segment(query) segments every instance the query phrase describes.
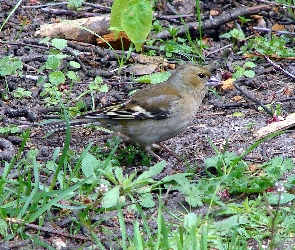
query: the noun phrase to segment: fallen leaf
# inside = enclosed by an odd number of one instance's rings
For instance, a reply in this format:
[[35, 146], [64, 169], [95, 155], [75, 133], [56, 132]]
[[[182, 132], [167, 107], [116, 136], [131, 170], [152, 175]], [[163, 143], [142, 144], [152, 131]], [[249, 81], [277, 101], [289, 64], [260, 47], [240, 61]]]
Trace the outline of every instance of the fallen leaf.
[[140, 76], [141, 75], [145, 75], [152, 74], [158, 68], [159, 64], [151, 64], [153, 63], [146, 64], [142, 64], [134, 63], [129, 67], [127, 71], [133, 74], [134, 75]]
[[237, 102], [242, 100], [244, 98], [241, 96], [234, 96], [232, 99]]
[[233, 84], [233, 80], [234, 79], [230, 78], [224, 81], [222, 81], [222, 83], [221, 90], [225, 91], [226, 90], [233, 90], [234, 88]]
[[97, 38], [97, 44], [101, 47], [105, 48], [109, 48], [110, 47], [109, 44], [115, 50], [122, 50], [122, 48], [127, 51], [131, 43], [130, 39], [127, 36], [125, 32], [119, 32], [117, 39], [116, 38], [115, 40], [114, 33], [110, 33], [102, 36], [102, 40], [101, 38]]
[[211, 9], [210, 12], [211, 17], [212, 16], [216, 16], [220, 15], [221, 12], [219, 10], [215, 9]]
[[272, 28], [273, 31], [281, 31], [285, 30], [285, 29], [284, 25], [278, 24], [277, 23], [273, 25]]
[[[135, 62], [144, 64], [147, 63], [156, 63], [161, 64], [159, 63], [166, 63], [167, 65], [167, 59], [166, 59], [162, 56], [150, 56], [142, 54], [138, 54], [131, 57], [133, 58]], [[163, 65], [167, 66], [165, 64]]]

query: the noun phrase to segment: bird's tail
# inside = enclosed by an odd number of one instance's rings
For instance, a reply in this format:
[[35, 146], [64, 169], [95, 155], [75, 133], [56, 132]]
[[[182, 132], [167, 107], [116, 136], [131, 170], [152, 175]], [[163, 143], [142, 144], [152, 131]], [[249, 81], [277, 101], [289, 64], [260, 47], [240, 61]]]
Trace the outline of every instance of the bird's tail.
[[[58, 121], [56, 122], [52, 122], [41, 125], [40, 130], [41, 128], [42, 133], [46, 134], [47, 133], [54, 133], [54, 132], [66, 130], [66, 122], [64, 121]], [[97, 120], [93, 119], [89, 119], [83, 118], [85, 119], [75, 119], [70, 121], [70, 127], [79, 127], [85, 125], [91, 125], [91, 124], [95, 125], [99, 125], [99, 123]]]

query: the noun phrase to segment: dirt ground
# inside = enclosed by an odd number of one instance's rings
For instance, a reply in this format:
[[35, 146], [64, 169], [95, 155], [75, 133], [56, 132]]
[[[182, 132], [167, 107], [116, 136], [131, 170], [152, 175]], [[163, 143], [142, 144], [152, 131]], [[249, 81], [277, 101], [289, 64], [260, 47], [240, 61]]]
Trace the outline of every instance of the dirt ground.
[[[198, 167], [201, 173], [204, 166], [204, 159], [216, 155], [210, 144], [210, 140], [221, 150], [226, 150], [240, 154], [256, 141], [255, 131], [267, 125], [271, 117], [255, 105], [247, 105], [250, 101], [236, 89], [223, 91], [219, 89], [215, 95], [212, 91], [208, 92], [192, 125], [183, 133], [169, 140], [165, 141], [165, 145], [185, 160], [180, 162], [165, 151], [157, 151], [160, 157], [168, 161], [166, 174], [181, 170], [185, 171], [188, 165]], [[51, 113], [52, 109], [46, 108], [46, 104], [40, 95], [40, 87], [35, 80], [27, 79], [25, 75], [38, 75], [37, 70], [45, 61], [49, 50], [38, 44], [40, 37], [35, 37], [35, 31], [39, 29], [41, 24], [54, 23], [58, 19], [72, 19], [77, 18], [70, 15], [56, 14], [52, 11], [45, 11], [40, 8], [33, 8], [41, 4], [46, 4], [46, 1], [24, 1], [8, 21], [0, 35], [0, 57], [11, 55], [20, 59], [24, 64], [23, 77], [11, 76], [7, 77], [9, 93], [18, 87], [22, 87], [33, 92], [33, 98], [20, 100], [11, 98], [7, 100], [0, 100], [1, 127], [11, 124], [15, 124], [20, 126], [38, 124], [50, 118], [57, 118], [59, 113]], [[118, 63], [114, 60], [104, 61], [95, 52], [87, 55], [81, 59], [89, 73], [85, 73], [80, 69], [75, 71], [81, 77], [81, 82], [74, 84], [71, 96], [72, 101], [88, 88], [86, 82], [93, 80], [97, 73], [101, 72], [110, 89], [109, 93], [101, 93], [96, 96], [98, 106], [122, 99], [132, 90], [142, 86], [131, 81], [131, 76], [128, 72], [128, 68], [132, 63], [128, 62], [126, 67], [118, 75]], [[259, 60], [255, 69], [257, 75], [252, 79], [238, 84], [252, 96], [263, 102], [280, 102], [283, 118], [294, 112], [295, 100], [279, 101], [287, 98], [294, 97], [294, 82], [264, 60]], [[295, 133], [292, 127], [289, 131], [265, 142], [260, 145], [246, 157], [247, 161], [258, 163], [265, 162], [278, 155], [288, 158], [295, 158]], [[208, 52], [218, 51], [207, 56], [204, 65], [211, 65], [217, 62], [215, 74], [220, 75], [224, 72], [230, 72], [233, 63], [241, 65], [245, 62], [245, 58], [236, 54], [231, 47], [227, 49], [219, 49], [227, 45], [230, 41], [218, 39], [218, 34], [215, 29], [215, 33], [205, 31], [204, 35], [210, 38]], [[38, 161], [45, 162], [50, 159], [55, 148], [63, 146], [65, 136], [63, 132], [58, 132], [46, 138], [32, 137], [25, 147], [25, 151], [35, 148], [39, 149]], [[84, 128], [79, 128], [71, 130], [71, 149], [82, 151], [90, 142], [103, 146], [106, 140], [101, 131]], [[10, 1], [0, 1], [0, 16], [1, 24], [18, 1], [12, 0]], [[169, 199], [166, 205], [173, 211], [181, 208], [177, 204], [184, 197], [171, 195], [174, 199]], [[224, 8], [229, 9], [237, 6], [231, 6], [230, 1], [216, 1], [215, 6], [222, 12]], [[277, 60], [279, 64], [286, 69], [293, 70], [295, 63], [291, 60]], [[5, 138], [12, 143], [14, 150], [17, 150], [21, 142], [16, 136], [9, 136]], [[172, 15], [168, 7], [158, 5], [156, 12], [162, 15]], [[6, 114], [19, 110], [24, 110], [31, 115], [10, 117]], [[88, 13], [99, 14], [99, 10], [85, 6], [79, 14]], [[204, 13], [208, 13], [212, 8], [212, 4], [205, 0], [202, 4]], [[0, 79], [0, 89], [3, 94], [6, 86], [4, 79]], [[94, 1], [93, 4], [111, 5], [110, 1]], [[220, 33], [230, 30], [226, 25], [222, 25], [219, 30]], [[172, 6], [180, 11], [177, 1], [172, 1]], [[48, 8], [67, 9], [65, 5]], [[86, 96], [86, 103], [91, 103], [91, 96]], [[242, 96], [241, 100], [236, 101], [235, 96]], [[188, 17], [187, 22], [196, 18]], [[238, 111], [242, 116], [234, 116]], [[206, 206], [198, 212], [206, 211]], [[237, 107], [230, 107], [231, 104], [237, 104]], [[192, 2], [186, 1], [187, 7]], [[24, 6], [32, 6], [25, 9]], [[141, 166], [130, 166], [139, 168]], [[183, 12], [188, 13], [188, 9]], [[172, 59], [170, 63], [175, 63]]]

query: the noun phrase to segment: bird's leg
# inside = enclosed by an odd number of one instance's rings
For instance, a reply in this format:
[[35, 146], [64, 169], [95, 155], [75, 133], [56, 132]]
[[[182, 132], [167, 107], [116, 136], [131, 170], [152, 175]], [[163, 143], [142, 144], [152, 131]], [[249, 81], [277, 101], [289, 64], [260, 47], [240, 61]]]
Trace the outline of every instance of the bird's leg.
[[153, 143], [152, 145], [153, 147], [158, 149], [161, 148], [163, 149], [170, 154], [176, 159], [177, 159], [178, 162], [182, 162], [182, 160], [171, 150], [167, 147], [161, 143]]
[[164, 160], [158, 155], [151, 150], [151, 146], [146, 146], [145, 149], [148, 154], [154, 157], [159, 161], [160, 161]]

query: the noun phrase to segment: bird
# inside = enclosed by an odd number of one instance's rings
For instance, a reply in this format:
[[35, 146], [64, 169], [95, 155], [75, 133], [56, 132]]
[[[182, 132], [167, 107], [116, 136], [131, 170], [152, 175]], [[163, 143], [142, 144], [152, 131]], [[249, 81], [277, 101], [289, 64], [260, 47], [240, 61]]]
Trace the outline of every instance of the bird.
[[[104, 107], [94, 112], [89, 112], [70, 121], [70, 127], [82, 126], [90, 124], [97, 125], [121, 134], [128, 137], [131, 141], [139, 144], [147, 149], [154, 143], [158, 143], [176, 136], [184, 131], [192, 122], [199, 108], [206, 93], [208, 85], [216, 84], [218, 81], [215, 77], [211, 77], [210, 71], [204, 67], [193, 63], [186, 63], [177, 67], [172, 73], [168, 80], [159, 84], [151, 85], [136, 92], [128, 99], [112, 105]], [[45, 125], [45, 132], [55, 132], [66, 128], [66, 122], [52, 122]]]

